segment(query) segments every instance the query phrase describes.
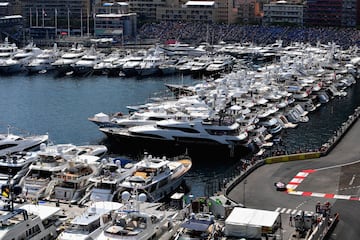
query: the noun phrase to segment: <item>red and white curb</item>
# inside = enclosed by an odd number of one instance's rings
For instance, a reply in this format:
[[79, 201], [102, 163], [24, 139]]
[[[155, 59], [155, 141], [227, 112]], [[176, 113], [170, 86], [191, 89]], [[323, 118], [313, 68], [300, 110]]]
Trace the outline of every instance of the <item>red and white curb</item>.
[[294, 191], [303, 180], [310, 174], [316, 171], [317, 170], [309, 169], [307, 170], [303, 170], [296, 175], [287, 185], [288, 192]]
[[313, 169], [309, 169], [307, 170], [303, 170], [296, 175], [287, 185], [287, 192], [288, 194], [302, 196], [315, 197], [333, 199], [351, 200], [360, 201], [360, 197], [353, 197], [350, 195], [341, 195], [329, 193], [319, 193], [313, 192], [299, 191], [295, 191], [296, 188], [302, 183], [304, 179], [310, 175], [310, 174], [315, 172], [317, 171]]

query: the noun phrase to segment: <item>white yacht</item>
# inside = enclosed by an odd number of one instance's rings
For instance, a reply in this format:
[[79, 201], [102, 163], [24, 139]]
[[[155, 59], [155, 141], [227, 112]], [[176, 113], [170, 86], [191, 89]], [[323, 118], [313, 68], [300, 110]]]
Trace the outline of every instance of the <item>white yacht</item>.
[[0, 63], [0, 72], [7, 74], [18, 73], [24, 70], [25, 70], [25, 66], [28, 65], [31, 60], [37, 56], [42, 53], [42, 50], [34, 45], [33, 43], [30, 43], [22, 49], [18, 50], [12, 57]]
[[58, 236], [57, 240], [81, 240], [94, 239], [99, 236], [101, 232], [109, 221], [111, 221], [110, 217], [112, 212], [121, 208], [124, 205], [116, 202], [100, 201], [91, 204], [85, 211], [85, 212], [71, 220], [70, 225]]
[[88, 145], [82, 146], [77, 146], [70, 144], [59, 144], [57, 145], [48, 145], [50, 146], [41, 145], [40, 149], [37, 153], [38, 157], [36, 161], [29, 166], [29, 169], [25, 176], [21, 179], [20, 184], [23, 188], [24, 197], [35, 199], [44, 198], [48, 198], [53, 194], [54, 186], [58, 183], [58, 179], [54, 179], [55, 175], [69, 167], [69, 161], [81, 161], [85, 162], [89, 160], [93, 160], [93, 156], [104, 153], [101, 146], [99, 150], [95, 150]]
[[175, 55], [186, 56], [200, 56], [206, 54], [207, 52], [202, 45], [197, 47], [188, 45], [190, 44], [183, 43], [176, 41], [176, 42], [158, 46], [169, 56]]
[[209, 64], [206, 68], [206, 72], [209, 74], [213, 74], [215, 73], [227, 71], [231, 69], [234, 63], [234, 61], [233, 57], [225, 55], [215, 56], [213, 62]]
[[78, 61], [86, 52], [82, 45], [77, 44], [72, 46], [68, 51], [61, 55], [61, 57], [57, 59], [54, 63], [50, 64], [55, 68], [55, 70], [59, 76], [64, 74], [71, 73], [73, 69], [72, 70], [72, 65]]
[[134, 55], [126, 58], [127, 60], [122, 66], [122, 73], [126, 76], [128, 77], [137, 75], [136, 67], [137, 69], [143, 61], [144, 57], [145, 56], [138, 55]]
[[153, 203], [145, 202], [147, 197], [143, 194], [135, 195], [132, 199], [129, 192], [125, 192], [121, 195], [125, 206], [115, 211], [111, 215], [112, 222], [104, 228], [104, 229], [95, 240], [140, 240], [161, 239], [162, 236], [165, 239], [170, 239], [176, 227], [173, 220], [177, 217], [177, 212], [172, 210], [161, 210], [163, 204], [159, 203]]
[[207, 67], [211, 64], [213, 60], [212, 57], [211, 57], [207, 55], [201, 55], [203, 56], [193, 58], [190, 69], [191, 73], [197, 75], [195, 74], [200, 74], [204, 73]]
[[37, 159], [37, 155], [36, 152], [16, 152], [18, 153], [9, 154], [4, 156], [0, 156], [0, 185], [7, 184], [11, 182], [16, 185], [26, 173], [28, 171], [28, 167]]
[[193, 120], [181, 120], [171, 119], [159, 121], [155, 124], [131, 127], [127, 129], [115, 128], [100, 128], [99, 130], [103, 132], [110, 137], [121, 140], [123, 138], [130, 138], [137, 139], [166, 141], [170, 142], [199, 144], [225, 146], [246, 146], [248, 142], [248, 133], [242, 130], [239, 124], [235, 122], [230, 124], [223, 123], [219, 124], [220, 121], [216, 120], [202, 120], [200, 118]]
[[145, 57], [139, 65], [135, 67], [135, 69], [137, 73], [137, 75], [145, 77], [143, 76], [146, 76], [155, 75], [160, 73], [159, 67], [164, 61], [163, 57], [156, 51], [154, 53], [149, 55]]
[[274, 135], [272, 136], [280, 134], [283, 128], [281, 124], [278, 122], [277, 118], [273, 117], [268, 117], [260, 120], [258, 124], [267, 128], [270, 134]]
[[26, 204], [22, 206], [11, 209], [11, 207], [6, 205], [0, 209], [0, 239], [5, 240], [13, 240], [26, 239], [30, 240], [49, 239], [54, 239], [58, 236], [57, 229], [57, 224], [58, 226], [60, 208], [51, 206]]
[[46, 72], [53, 69], [55, 67], [51, 64], [54, 63], [60, 56], [60, 52], [55, 43], [54, 48], [50, 49], [46, 49], [40, 54], [33, 59], [25, 66], [28, 72], [31, 73], [41, 73]]
[[94, 186], [85, 194], [89, 195], [89, 201], [114, 201], [115, 197], [118, 193], [118, 187], [119, 183], [132, 174], [136, 170], [136, 165], [131, 160], [123, 158], [103, 158], [101, 162], [100, 168], [97, 174], [89, 178], [89, 182]]
[[7, 134], [0, 134], [0, 156], [2, 156], [13, 153], [35, 149], [40, 146], [41, 143], [46, 143], [48, 140], [48, 136], [47, 134], [43, 135], [36, 135], [22, 136], [10, 133], [9, 129]]
[[[16, 54], [18, 50], [18, 48], [15, 43], [11, 44], [9, 43], [8, 38], [5, 38], [4, 42], [0, 44], [0, 69], [0, 73], [3, 73], [1, 69], [2, 68], [1, 66], [5, 66], [7, 61], [9, 61], [12, 57], [12, 56]], [[5, 71], [4, 73], [6, 73]]]
[[83, 197], [88, 188], [92, 187], [92, 183], [88, 180], [98, 172], [99, 161], [99, 157], [87, 155], [80, 155], [81, 157], [76, 157], [68, 161], [68, 166], [60, 172], [55, 173], [52, 177], [54, 184], [52, 193], [50, 193], [49, 198], [55, 200], [68, 202], [72, 204], [77, 204]]
[[104, 54], [100, 53], [96, 51], [94, 46], [92, 46], [86, 54], [82, 56], [79, 60], [72, 64], [71, 65], [73, 69], [74, 74], [76, 75], [83, 76], [87, 76], [93, 73], [94, 69], [94, 66], [98, 63], [104, 58]]
[[128, 177], [119, 184], [119, 188], [121, 193], [125, 191], [132, 192], [136, 190], [141, 193], [145, 193], [149, 202], [156, 202], [164, 198], [175, 191], [181, 184], [186, 173], [190, 170], [192, 163], [188, 157], [180, 157], [175, 160], [169, 159], [165, 157], [160, 158], [145, 154], [144, 158], [136, 164], [136, 170], [132, 175]]

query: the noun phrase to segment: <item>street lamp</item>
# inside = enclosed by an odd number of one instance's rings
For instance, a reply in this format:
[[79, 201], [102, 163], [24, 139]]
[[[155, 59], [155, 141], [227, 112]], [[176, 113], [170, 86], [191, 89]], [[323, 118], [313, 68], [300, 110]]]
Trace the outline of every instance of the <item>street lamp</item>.
[[247, 181], [245, 178], [243, 185], [243, 205], [245, 208], [245, 187], [247, 183]]

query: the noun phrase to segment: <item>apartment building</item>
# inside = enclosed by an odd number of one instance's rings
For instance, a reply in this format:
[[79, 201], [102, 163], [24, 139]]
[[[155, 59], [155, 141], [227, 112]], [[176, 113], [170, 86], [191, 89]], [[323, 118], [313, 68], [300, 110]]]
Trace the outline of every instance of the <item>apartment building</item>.
[[286, 1], [276, 1], [278, 2], [273, 2], [266, 4], [265, 3], [263, 7], [264, 15], [262, 21], [264, 25], [285, 24], [293, 25], [298, 26], [302, 26], [303, 24], [303, 4], [294, 3], [290, 3]]

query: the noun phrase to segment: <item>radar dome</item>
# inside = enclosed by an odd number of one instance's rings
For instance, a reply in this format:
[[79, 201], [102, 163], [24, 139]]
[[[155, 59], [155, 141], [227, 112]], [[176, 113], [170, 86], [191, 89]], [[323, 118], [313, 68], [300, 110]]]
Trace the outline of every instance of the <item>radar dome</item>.
[[147, 197], [145, 193], [141, 193], [140, 195], [139, 193], [138, 200], [141, 202], [145, 202], [147, 199]]
[[45, 150], [46, 146], [46, 144], [45, 143], [41, 143], [40, 146], [40, 150], [43, 151]]
[[128, 191], [123, 191], [125, 192], [122, 192], [121, 196], [124, 201], [128, 201], [129, 200], [131, 195], [130, 194]]

